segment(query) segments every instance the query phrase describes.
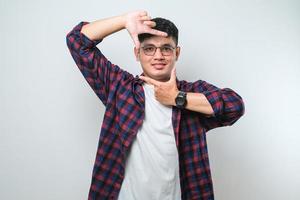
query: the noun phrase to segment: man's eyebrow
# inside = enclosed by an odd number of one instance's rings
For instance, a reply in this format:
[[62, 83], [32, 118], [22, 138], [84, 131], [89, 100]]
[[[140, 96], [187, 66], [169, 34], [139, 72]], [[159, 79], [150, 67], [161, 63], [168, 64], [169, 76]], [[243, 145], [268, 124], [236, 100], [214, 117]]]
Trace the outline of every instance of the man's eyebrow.
[[[165, 44], [160, 45], [163, 46], [173, 47], [173, 45], [169, 43], [165, 43]], [[144, 46], [157, 46], [151, 43], [145, 43]]]
[[142, 46], [155, 46], [155, 45], [150, 43], [146, 43]]

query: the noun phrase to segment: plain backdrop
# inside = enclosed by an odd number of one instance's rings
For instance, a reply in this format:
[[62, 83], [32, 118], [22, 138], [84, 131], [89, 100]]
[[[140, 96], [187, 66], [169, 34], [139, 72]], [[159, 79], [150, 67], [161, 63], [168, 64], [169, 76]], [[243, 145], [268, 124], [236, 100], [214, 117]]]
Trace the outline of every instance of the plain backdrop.
[[[246, 113], [237, 123], [230, 127], [219, 128], [208, 132], [208, 145], [216, 200], [300, 200], [300, 135], [298, 125], [300, 121], [300, 68], [300, 0], [193, 0], [189, 1], [159, 0], [134, 0], [130, 1], [112, 0], [108, 1], [48, 0], [0, 0], [0, 40], [0, 199], [11, 200], [81, 200], [87, 198], [103, 115], [104, 107], [82, 76], [74, 62], [66, 46], [66, 34], [81, 21], [92, 21], [139, 9], [147, 10], [152, 17], [158, 16], [168, 18], [175, 22], [180, 31], [179, 42], [181, 48], [181, 55], [176, 65], [178, 78], [192, 81], [201, 79], [220, 87], [231, 87], [243, 97], [246, 107]], [[114, 63], [134, 74], [141, 74], [139, 63], [135, 61], [133, 51], [133, 42], [125, 29], [104, 40], [100, 46], [105, 55]]]

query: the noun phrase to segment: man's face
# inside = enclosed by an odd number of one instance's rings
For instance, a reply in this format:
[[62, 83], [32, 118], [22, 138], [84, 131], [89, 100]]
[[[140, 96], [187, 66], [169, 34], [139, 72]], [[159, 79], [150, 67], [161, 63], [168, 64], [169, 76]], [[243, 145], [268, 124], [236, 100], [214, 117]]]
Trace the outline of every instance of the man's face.
[[[168, 81], [170, 78], [171, 72], [180, 53], [180, 48], [176, 46], [174, 40], [170, 37], [153, 36], [153, 37], [147, 39], [142, 42], [140, 49], [135, 49], [135, 54], [138, 61], [140, 61], [143, 71], [145, 76], [149, 77], [158, 81]], [[155, 48], [159, 46], [161, 48]]]

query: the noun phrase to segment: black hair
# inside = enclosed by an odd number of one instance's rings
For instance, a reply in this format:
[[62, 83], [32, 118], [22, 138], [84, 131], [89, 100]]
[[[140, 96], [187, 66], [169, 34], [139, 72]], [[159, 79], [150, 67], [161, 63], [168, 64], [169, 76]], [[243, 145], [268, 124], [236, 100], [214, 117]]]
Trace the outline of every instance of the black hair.
[[[162, 18], [159, 17], [151, 19], [152, 22], [153, 20], [156, 24], [156, 26], [152, 28], [154, 29], [165, 32], [168, 34], [168, 37], [172, 37], [177, 47], [178, 43], [178, 30], [175, 24], [169, 20]], [[143, 33], [138, 35], [139, 42], [141, 43], [146, 39], [150, 38], [154, 36], [155, 35], [147, 33]]]

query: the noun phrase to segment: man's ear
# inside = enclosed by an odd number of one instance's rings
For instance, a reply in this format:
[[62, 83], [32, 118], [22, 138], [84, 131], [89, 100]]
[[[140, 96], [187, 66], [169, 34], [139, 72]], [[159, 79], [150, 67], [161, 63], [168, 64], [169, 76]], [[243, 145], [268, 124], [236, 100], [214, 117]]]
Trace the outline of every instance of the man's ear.
[[180, 53], [181, 48], [179, 47], [180, 46], [176, 47], [176, 62], [178, 60]]
[[139, 56], [140, 56], [139, 53], [140, 55], [139, 48], [138, 50], [135, 46], [134, 48], [134, 52], [136, 59], [136, 61], [140, 61]]

